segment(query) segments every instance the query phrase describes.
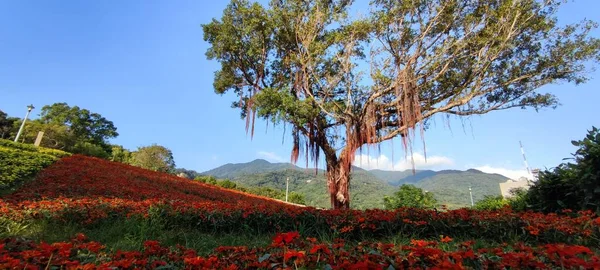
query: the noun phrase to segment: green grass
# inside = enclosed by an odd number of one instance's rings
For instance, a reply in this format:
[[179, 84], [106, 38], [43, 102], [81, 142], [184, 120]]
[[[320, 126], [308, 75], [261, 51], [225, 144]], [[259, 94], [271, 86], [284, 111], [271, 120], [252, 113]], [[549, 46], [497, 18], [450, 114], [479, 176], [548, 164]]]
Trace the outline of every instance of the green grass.
[[157, 240], [164, 246], [174, 246], [178, 244], [196, 250], [202, 257], [212, 253], [215, 248], [221, 246], [236, 246], [263, 247], [270, 244], [274, 235], [266, 234], [257, 235], [253, 234], [209, 233], [188, 229], [167, 229], [159, 224], [154, 224], [150, 221], [139, 219], [128, 219], [108, 220], [89, 226], [73, 223], [65, 224], [38, 220], [30, 223], [19, 223], [2, 218], [0, 222], [0, 238], [11, 237], [22, 237], [36, 241], [53, 242], [67, 241], [72, 238], [78, 233], [83, 233], [91, 239], [105, 245], [112, 251], [121, 250], [142, 250], [143, 242], [147, 240]]

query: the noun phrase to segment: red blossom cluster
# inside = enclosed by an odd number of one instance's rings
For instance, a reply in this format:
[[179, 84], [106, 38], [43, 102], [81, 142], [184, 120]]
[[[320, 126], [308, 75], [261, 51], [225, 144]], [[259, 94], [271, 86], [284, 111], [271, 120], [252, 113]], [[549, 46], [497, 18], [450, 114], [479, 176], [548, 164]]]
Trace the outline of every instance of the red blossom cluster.
[[186, 226], [205, 231], [227, 231], [234, 232], [240, 228], [250, 228], [254, 231], [271, 232], [300, 230], [304, 231], [323, 232], [348, 239], [355, 237], [384, 237], [400, 234], [425, 238], [436, 237], [441, 234], [466, 239], [481, 238], [503, 242], [508, 234], [525, 242], [548, 243], [560, 242], [590, 246], [600, 245], [600, 217], [591, 212], [548, 214], [530, 212], [516, 213], [507, 208], [499, 211], [479, 211], [464, 209], [439, 212], [435, 211], [407, 208], [391, 211], [374, 209], [365, 211], [351, 210], [321, 210], [310, 207], [299, 207], [271, 199], [205, 184], [167, 174], [150, 171], [120, 163], [78, 155], [64, 158], [41, 172], [35, 181], [30, 182], [15, 193], [0, 200], [0, 216], [12, 219], [49, 219], [60, 221], [90, 223], [113, 218], [154, 218], [158, 215], [167, 220], [171, 226]]
[[302, 239], [297, 232], [278, 234], [273, 241], [273, 245], [264, 248], [234, 247], [218, 247], [211, 256], [201, 257], [195, 251], [181, 246], [165, 247], [156, 241], [145, 241], [142, 251], [109, 251], [101, 244], [87, 240], [85, 236], [80, 234], [69, 242], [43, 243], [38, 244], [20, 239], [5, 239], [0, 241], [0, 269], [50, 269], [54, 268], [73, 269], [153, 269], [163, 266], [172, 269], [295, 269], [299, 268], [316, 269], [328, 268], [333, 269], [466, 269], [474, 268], [483, 269], [552, 269], [556, 268], [569, 269], [600, 269], [600, 257], [586, 247], [554, 244], [533, 247], [522, 244], [506, 245], [495, 248], [473, 248], [473, 242], [455, 243], [450, 239], [439, 242], [435, 241], [413, 240], [409, 245], [400, 245], [381, 243], [360, 243], [356, 245], [347, 245], [342, 239], [336, 239], [332, 244], [317, 243], [315, 239]]

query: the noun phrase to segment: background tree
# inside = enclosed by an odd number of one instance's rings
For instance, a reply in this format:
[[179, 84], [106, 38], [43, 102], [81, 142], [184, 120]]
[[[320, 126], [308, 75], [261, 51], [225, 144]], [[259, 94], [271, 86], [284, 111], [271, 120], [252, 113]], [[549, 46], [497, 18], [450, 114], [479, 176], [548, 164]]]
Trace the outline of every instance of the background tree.
[[71, 107], [66, 103], [56, 103], [44, 106], [41, 110], [39, 121], [45, 124], [55, 124], [67, 126], [69, 131], [75, 139], [79, 146], [71, 145], [75, 150], [80, 149], [87, 152], [90, 148], [95, 148], [89, 144], [100, 146], [106, 153], [110, 153], [112, 146], [108, 143], [108, 139], [118, 137], [117, 129], [112, 122], [101, 116], [100, 114], [91, 112], [89, 110], [80, 108], [77, 106]]
[[221, 17], [203, 26], [204, 38], [211, 46], [206, 53], [207, 57], [219, 61], [222, 67], [215, 73], [214, 87], [217, 94], [232, 91], [240, 97], [232, 105], [241, 108], [242, 117], [246, 117], [246, 130], [253, 134], [255, 117], [292, 125], [293, 143], [291, 159], [295, 164], [302, 148], [308, 164], [309, 157], [317, 164], [321, 154], [325, 155], [329, 194], [333, 208], [349, 208], [350, 169], [356, 152], [399, 136], [406, 151], [411, 152], [415, 130], [423, 132], [428, 119], [436, 115], [466, 116], [513, 108], [537, 108], [557, 106], [557, 98], [551, 94], [535, 92], [542, 86], [559, 82], [583, 83], [587, 80], [586, 66], [589, 60], [599, 61], [600, 40], [588, 36], [590, 31], [597, 25], [587, 20], [575, 25], [559, 26], [555, 15], [563, 0], [475, 0], [471, 1], [451, 0], [411, 1], [371, 0], [370, 12], [363, 18], [349, 18], [347, 14], [352, 0], [272, 0], [268, 8], [243, 0], [232, 0]]
[[402, 185], [399, 190], [400, 191], [395, 192], [393, 196], [384, 196], [384, 207], [387, 209], [395, 209], [403, 207], [422, 208], [434, 208], [437, 203], [432, 193], [428, 192], [424, 192], [422, 189], [418, 188], [413, 185]]
[[175, 164], [173, 156], [171, 150], [163, 146], [155, 144], [150, 146], [140, 147], [136, 151], [132, 153], [131, 164], [132, 165], [155, 171], [171, 173], [175, 170]]
[[110, 160], [116, 162], [127, 163], [127, 164], [131, 163], [132, 157], [133, 154], [127, 149], [120, 145], [112, 145], [111, 154]]
[[[20, 138], [20, 142], [29, 143], [34, 144], [39, 132], [43, 130], [44, 134], [40, 146], [50, 148], [57, 149], [74, 153], [73, 148], [77, 142], [75, 138], [66, 125], [55, 123], [44, 123], [38, 119], [27, 120]], [[14, 122], [14, 130], [18, 130], [23, 120], [20, 119]]]
[[11, 136], [11, 132], [15, 129], [13, 127], [15, 122], [19, 119], [14, 117], [9, 117], [6, 113], [1, 110], [0, 111], [0, 139], [7, 139]]

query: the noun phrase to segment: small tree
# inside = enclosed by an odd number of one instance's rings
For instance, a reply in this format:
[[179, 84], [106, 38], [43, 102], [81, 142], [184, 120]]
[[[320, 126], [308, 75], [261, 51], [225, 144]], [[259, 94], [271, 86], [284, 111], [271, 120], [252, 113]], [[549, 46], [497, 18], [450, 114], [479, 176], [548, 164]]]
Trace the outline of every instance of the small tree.
[[509, 205], [510, 201], [501, 196], [502, 195], [496, 196], [485, 195], [483, 199], [474, 204], [474, 208], [478, 210], [497, 210]]
[[291, 125], [293, 142], [291, 161], [296, 164], [302, 147], [306, 157], [317, 163], [321, 155], [325, 156], [329, 194], [332, 208], [348, 208], [351, 165], [357, 151], [397, 137], [401, 137], [405, 151], [411, 151], [415, 131], [423, 132], [428, 119], [436, 115], [468, 116], [513, 108], [537, 108], [557, 106], [557, 99], [552, 94], [535, 92], [542, 86], [560, 82], [582, 83], [587, 80], [586, 63], [590, 60], [599, 60], [600, 40], [588, 36], [596, 24], [589, 21], [562, 27], [558, 25], [555, 15], [563, 0], [470, 0], [441, 0], [419, 1], [373, 0], [368, 14], [361, 18], [349, 18], [348, 13], [353, 0], [272, 0], [268, 9], [257, 3], [250, 4], [247, 0], [232, 0], [221, 17], [203, 26], [204, 38], [212, 46], [206, 51], [207, 58], [219, 61], [221, 65], [214, 78], [214, 90], [221, 94], [232, 91], [240, 97], [233, 104], [246, 119], [246, 130], [253, 134], [255, 117]]
[[140, 147], [132, 155], [131, 161], [131, 165], [140, 167], [151, 170], [170, 173], [174, 171], [175, 167], [175, 162], [171, 150], [163, 146], [154, 144], [150, 146]]
[[402, 185], [398, 191], [394, 193], [392, 197], [386, 196], [384, 198], [384, 205], [386, 209], [395, 209], [403, 207], [422, 208], [434, 208], [437, 203], [432, 193], [428, 192], [424, 192], [422, 189], [418, 188], [413, 185]]
[[576, 141], [572, 141], [573, 145], [579, 147], [573, 155], [575, 163], [565, 163], [561, 164], [552, 170], [541, 171], [539, 175], [538, 180], [529, 190], [527, 196], [528, 204], [535, 210], [549, 212], [555, 212], [563, 209], [582, 210], [589, 209], [600, 213], [600, 131], [594, 126], [583, 140]]

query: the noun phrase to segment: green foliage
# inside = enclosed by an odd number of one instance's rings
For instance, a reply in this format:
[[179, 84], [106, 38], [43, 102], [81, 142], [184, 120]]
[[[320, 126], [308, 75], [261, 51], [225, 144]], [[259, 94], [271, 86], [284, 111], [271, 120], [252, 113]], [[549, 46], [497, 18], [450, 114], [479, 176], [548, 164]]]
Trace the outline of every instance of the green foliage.
[[24, 181], [34, 176], [37, 172], [63, 157], [71, 155], [72, 154], [63, 151], [34, 146], [29, 144], [16, 143], [8, 140], [0, 139], [0, 190], [7, 191], [12, 189]]
[[[71, 107], [66, 103], [53, 103], [55, 104], [45, 106], [41, 109], [40, 118], [40, 122], [47, 124], [55, 124], [68, 127], [69, 133], [75, 138], [75, 142], [80, 144], [85, 143], [96, 145], [102, 147], [107, 154], [111, 148], [107, 140], [118, 136], [117, 129], [112, 122], [97, 113], [90, 112], [89, 110], [80, 108], [77, 106]], [[84, 151], [90, 151], [89, 146], [80, 146], [73, 149], [80, 149]], [[96, 152], [94, 149], [92, 152]], [[75, 151], [73, 153], [79, 153]]]
[[[444, 114], [462, 116], [477, 115], [503, 109], [555, 107], [559, 104], [555, 95], [537, 92], [542, 86], [562, 82], [583, 83], [589, 79], [589, 69], [600, 60], [600, 40], [590, 35], [597, 23], [585, 20], [579, 24], [558, 25], [556, 15], [563, 0], [536, 1], [488, 0], [371, 1], [366, 15], [354, 18], [347, 17], [353, 1], [338, 0], [334, 1], [274, 0], [265, 5], [244, 0], [232, 0], [221, 17], [203, 25], [204, 38], [210, 45], [206, 52], [206, 58], [220, 62], [220, 69], [216, 71], [213, 84], [216, 93], [232, 92], [237, 96], [232, 107], [239, 108], [253, 134], [253, 124], [256, 117], [292, 126], [293, 143], [292, 158], [297, 159], [300, 141], [306, 141], [305, 156], [318, 162], [320, 153], [324, 153], [330, 173], [344, 172], [335, 166], [350, 166], [348, 161], [364, 144], [375, 144], [401, 136], [405, 136], [435, 115]], [[334, 175], [342, 180], [330, 186], [332, 194], [349, 187], [349, 175]], [[348, 204], [347, 193], [341, 198], [334, 205], [345, 208]]]
[[154, 144], [150, 146], [140, 147], [136, 150], [138, 151], [133, 152], [131, 160], [131, 165], [137, 166], [143, 168], [156, 171], [170, 173], [174, 172], [175, 168], [175, 162], [171, 150], [163, 146]]
[[474, 202], [484, 199], [485, 196], [498, 196], [502, 194], [498, 183], [506, 182], [506, 177], [501, 175], [484, 173], [480, 171], [471, 169], [466, 171], [444, 170], [436, 173], [417, 182], [415, 186], [433, 193], [436, 200], [451, 209], [471, 206], [469, 190], [471, 185]]
[[110, 155], [102, 146], [87, 142], [78, 142], [71, 148], [74, 153], [101, 158], [105, 159], [109, 159]]
[[527, 196], [529, 205], [535, 210], [549, 212], [556, 212], [564, 209], [579, 210], [584, 210], [589, 209], [600, 213], [600, 130], [593, 126], [584, 139], [577, 141], [572, 141], [573, 145], [579, 148], [573, 155], [574, 163], [565, 163], [561, 164], [552, 170], [541, 171], [539, 175], [538, 180], [530, 189]]
[[475, 209], [480, 210], [498, 210], [510, 204], [509, 200], [506, 199], [502, 196], [485, 196], [483, 200], [478, 201], [474, 206]]
[[227, 179], [225, 180], [217, 181], [216, 184], [218, 186], [229, 189], [236, 189], [237, 186], [236, 183], [233, 182]]
[[11, 189], [37, 173], [37, 172], [55, 162], [58, 158], [54, 156], [33, 151], [28, 151], [0, 146], [0, 190], [5, 191]]
[[28, 144], [18, 143], [8, 140], [0, 139], [0, 147], [3, 147], [15, 149], [31, 152], [37, 152], [50, 155], [59, 158], [60, 158], [72, 155], [72, 154], [67, 152], [59, 150], [41, 147], [37, 147], [31, 144]]
[[19, 118], [10, 117], [4, 112], [0, 109], [0, 139], [8, 139], [11, 135], [11, 133], [14, 129], [14, 123], [19, 120], [17, 119]]
[[527, 209], [528, 205], [528, 195], [527, 190], [526, 190], [522, 188], [518, 188], [516, 189], [512, 189], [510, 192], [512, 196], [512, 197], [508, 199], [510, 207], [515, 211], [524, 211]]
[[413, 185], [402, 185], [399, 190], [400, 191], [395, 192], [393, 196], [384, 196], [384, 205], [386, 209], [395, 209], [404, 207], [421, 208], [433, 208], [436, 206], [437, 202], [433, 196], [433, 194], [428, 192], [424, 192], [422, 189], [418, 188]]
[[110, 159], [112, 161], [124, 163], [128, 164], [131, 163], [132, 158], [133, 154], [122, 146], [118, 145], [113, 145], [111, 150], [111, 154]]

